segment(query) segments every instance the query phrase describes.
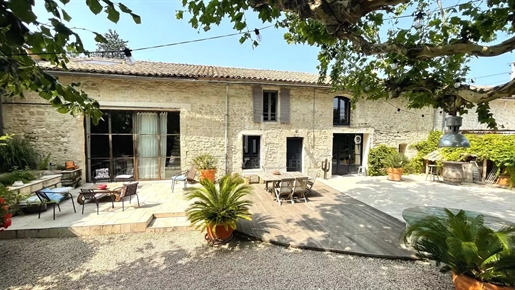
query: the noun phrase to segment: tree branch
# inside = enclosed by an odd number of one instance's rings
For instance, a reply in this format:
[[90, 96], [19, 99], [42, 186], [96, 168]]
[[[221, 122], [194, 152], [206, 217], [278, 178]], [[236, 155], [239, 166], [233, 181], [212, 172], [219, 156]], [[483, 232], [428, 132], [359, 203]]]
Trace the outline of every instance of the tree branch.
[[512, 80], [504, 84], [489, 88], [482, 88], [470, 86], [463, 86], [459, 88], [456, 94], [458, 96], [469, 102], [478, 104], [491, 101], [500, 98], [511, 97], [509, 96], [515, 95], [515, 79]]

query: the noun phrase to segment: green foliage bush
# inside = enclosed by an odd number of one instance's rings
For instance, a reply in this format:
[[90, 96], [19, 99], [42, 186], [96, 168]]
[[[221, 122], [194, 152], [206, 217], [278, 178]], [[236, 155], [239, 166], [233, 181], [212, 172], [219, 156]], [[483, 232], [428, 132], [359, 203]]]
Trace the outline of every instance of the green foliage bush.
[[40, 159], [37, 166], [38, 170], [45, 170], [49, 169], [48, 167], [50, 159], [51, 154], [49, 153], [47, 156]]
[[397, 153], [397, 149], [395, 147], [384, 145], [386, 144], [381, 144], [371, 149], [368, 158], [368, 176], [379, 176], [386, 175], [386, 168], [385, 163], [386, 159], [393, 155]]
[[15, 170], [11, 172], [4, 174], [0, 177], [0, 184], [1, 184], [5, 186], [10, 186], [16, 181], [22, 181], [23, 183], [27, 183], [31, 181], [37, 179], [31, 171], [26, 169], [27, 170]]
[[410, 160], [409, 164], [405, 168], [408, 173], [421, 173], [424, 166], [424, 156], [438, 149], [438, 143], [441, 138], [443, 134], [441, 131], [431, 131], [429, 134], [427, 139], [410, 146], [410, 148], [413, 148], [417, 150], [417, 155]]
[[18, 136], [13, 136], [2, 141], [0, 148], [0, 172], [7, 172], [11, 170], [16, 167], [19, 168], [24, 168], [28, 167], [31, 169], [36, 169], [38, 155], [33, 146], [28, 140]]
[[[471, 156], [476, 156], [478, 161], [487, 160], [491, 160], [499, 169], [497, 173], [504, 173], [508, 174], [511, 172], [515, 173], [515, 135], [507, 135], [491, 134], [481, 135], [465, 134], [471, 145], [469, 148], [442, 148], [441, 152], [445, 161], [462, 161]], [[512, 187], [515, 182], [515, 174], [510, 174], [510, 183]]]

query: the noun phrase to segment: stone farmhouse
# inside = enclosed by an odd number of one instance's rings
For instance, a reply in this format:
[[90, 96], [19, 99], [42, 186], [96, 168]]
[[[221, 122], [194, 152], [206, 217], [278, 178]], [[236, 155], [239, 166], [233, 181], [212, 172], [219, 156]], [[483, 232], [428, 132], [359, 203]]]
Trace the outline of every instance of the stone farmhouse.
[[[87, 181], [91, 180], [96, 169], [109, 168], [112, 176], [124, 168], [134, 168], [136, 178], [142, 180], [168, 179], [175, 174], [190, 167], [192, 158], [203, 153], [210, 153], [218, 158], [218, 174], [229, 172], [249, 173], [268, 167], [285, 167], [289, 170], [308, 172], [319, 168], [326, 158], [331, 166], [327, 176], [355, 173], [359, 166], [366, 166], [368, 153], [375, 144], [383, 143], [397, 147], [410, 154], [409, 144], [425, 139], [429, 131], [442, 128], [442, 113], [434, 109], [407, 110], [400, 99], [381, 101], [360, 101], [352, 108], [350, 101], [352, 96], [344, 92], [333, 92], [328, 84], [318, 84], [318, 75], [307, 73], [139, 61], [131, 66], [121, 60], [93, 59], [74, 59], [68, 65], [69, 71], [62, 71], [41, 63], [64, 83], [81, 82], [81, 88], [100, 103], [104, 116], [98, 125], [92, 124], [89, 118], [61, 114], [37, 95], [29, 95], [25, 99], [3, 100], [3, 124], [5, 133], [22, 135], [32, 140], [39, 152], [51, 153], [51, 162], [62, 164], [67, 160], [73, 160], [80, 165]], [[492, 107], [502, 113], [511, 111], [511, 129], [515, 130], [513, 118], [515, 107], [513, 100], [501, 100]], [[464, 124], [470, 129], [481, 129], [471, 114]]]

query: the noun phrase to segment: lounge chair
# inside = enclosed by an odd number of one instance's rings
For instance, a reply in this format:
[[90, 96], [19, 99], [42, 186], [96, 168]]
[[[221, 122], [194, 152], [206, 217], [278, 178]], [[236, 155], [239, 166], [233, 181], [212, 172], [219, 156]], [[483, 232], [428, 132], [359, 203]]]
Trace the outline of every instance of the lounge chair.
[[176, 175], [171, 178], [172, 182], [171, 186], [172, 192], [173, 194], [174, 190], [175, 184], [178, 181], [183, 181], [183, 189], [187, 189], [187, 183], [189, 182], [191, 183], [195, 181], [196, 171], [196, 170], [195, 166], [193, 166], [188, 170]]
[[45, 188], [46, 189], [39, 190], [35, 192], [36, 195], [40, 201], [40, 207], [38, 217], [39, 220], [41, 212], [44, 204], [51, 205], [53, 206], [53, 220], [55, 220], [55, 206], [57, 205], [59, 212], [61, 211], [60, 208], [60, 202], [62, 201], [69, 195], [71, 198], [72, 203], [75, 214], [77, 212], [76, 211], [74, 203], [73, 198], [69, 192], [65, 192], [61, 193], [57, 192], [53, 192], [51, 189]]
[[286, 197], [293, 205], [294, 203], [293, 196], [293, 192], [295, 180], [295, 178], [291, 178], [286, 179], [282, 179], [279, 185], [279, 186], [274, 189], [276, 199], [279, 205], [281, 205], [282, 199], [281, 201], [281, 197]]

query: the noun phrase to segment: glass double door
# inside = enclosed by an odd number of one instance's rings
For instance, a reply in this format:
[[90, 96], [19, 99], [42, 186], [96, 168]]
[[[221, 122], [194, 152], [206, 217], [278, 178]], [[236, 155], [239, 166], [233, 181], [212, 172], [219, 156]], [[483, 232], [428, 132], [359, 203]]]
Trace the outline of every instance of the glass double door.
[[91, 182], [98, 172], [108, 172], [112, 181], [117, 174], [134, 174], [135, 178], [140, 180], [167, 179], [180, 171], [180, 119], [179, 112], [147, 112], [113, 111], [104, 111], [103, 119], [96, 126], [88, 120], [86, 122], [87, 144], [88, 178]]
[[361, 141], [363, 137], [363, 134], [333, 134], [332, 171], [332, 175], [344, 175], [357, 172], [357, 168], [361, 166], [362, 160], [362, 146]]

